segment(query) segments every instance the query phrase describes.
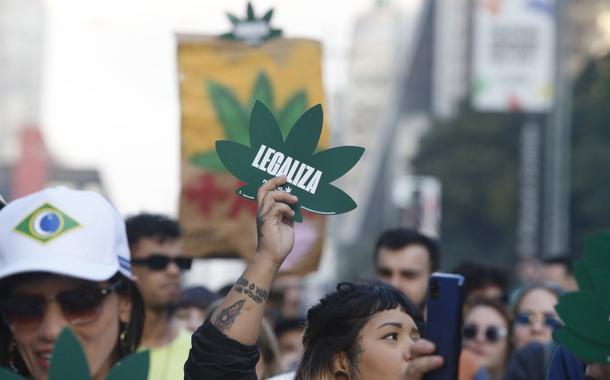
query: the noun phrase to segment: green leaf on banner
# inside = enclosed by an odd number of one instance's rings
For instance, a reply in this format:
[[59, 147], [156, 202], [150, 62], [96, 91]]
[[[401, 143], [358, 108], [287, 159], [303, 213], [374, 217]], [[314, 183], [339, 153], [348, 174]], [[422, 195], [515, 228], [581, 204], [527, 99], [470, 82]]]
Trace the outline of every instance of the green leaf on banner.
[[301, 115], [306, 111], [308, 103], [307, 94], [303, 91], [298, 91], [288, 100], [279, 114], [279, 123], [282, 134], [285, 138], [288, 134], [293, 126]]
[[311, 108], [299, 117], [284, 140], [278, 124], [270, 110], [262, 102], [258, 101], [253, 106], [249, 124], [250, 147], [231, 141], [216, 141], [216, 151], [226, 169], [247, 185], [235, 190], [237, 194], [249, 199], [255, 199], [258, 187], [271, 178], [284, 175], [288, 177], [288, 182], [277, 190], [289, 192], [299, 197], [299, 204], [292, 207], [295, 212], [295, 221], [302, 222], [301, 207], [314, 213], [327, 214], [338, 214], [353, 210], [357, 205], [346, 193], [329, 183], [342, 176], [354, 166], [362, 155], [365, 149], [357, 147], [348, 147], [334, 148], [314, 154], [322, 131], [323, 119], [322, 107], [318, 105]]
[[226, 136], [231, 140], [242, 143], [247, 143], [248, 138], [247, 129], [248, 118], [246, 113], [241, 106], [239, 102], [230, 90], [223, 86], [213, 81], [209, 81], [206, 86], [218, 118], [220, 121]]
[[106, 380], [144, 380], [148, 377], [150, 354], [148, 350], [147, 350], [132, 354], [125, 358], [115, 365], [106, 378]]
[[190, 156], [190, 162], [195, 165], [206, 168], [210, 170], [217, 171], [225, 171], [226, 169], [220, 160], [215, 150], [200, 153]]
[[249, 110], [250, 108], [250, 111], [254, 104], [257, 100], [263, 103], [272, 110], [274, 109], [274, 105], [273, 92], [269, 78], [264, 72], [260, 72], [257, 77], [254, 88], [251, 98]]

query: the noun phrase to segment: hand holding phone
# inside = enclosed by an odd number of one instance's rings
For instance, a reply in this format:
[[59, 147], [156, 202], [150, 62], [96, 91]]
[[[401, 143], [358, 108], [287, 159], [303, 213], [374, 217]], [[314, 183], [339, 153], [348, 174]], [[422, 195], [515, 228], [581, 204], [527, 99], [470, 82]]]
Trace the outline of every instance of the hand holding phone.
[[424, 380], [456, 380], [458, 376], [459, 364], [459, 359], [461, 351], [461, 336], [463, 301], [464, 299], [463, 290], [464, 278], [459, 275], [443, 273], [433, 273], [429, 282], [427, 304], [427, 318], [424, 330], [423, 337], [436, 345], [435, 355], [443, 356], [444, 363], [442, 367], [426, 374]]

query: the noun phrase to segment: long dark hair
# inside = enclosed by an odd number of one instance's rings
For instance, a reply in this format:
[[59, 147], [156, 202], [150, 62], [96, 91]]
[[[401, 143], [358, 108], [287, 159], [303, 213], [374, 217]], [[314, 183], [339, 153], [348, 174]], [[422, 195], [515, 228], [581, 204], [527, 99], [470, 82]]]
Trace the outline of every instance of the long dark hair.
[[[400, 291], [388, 285], [378, 283], [372, 284], [343, 282], [337, 285], [337, 290], [321, 299], [319, 303], [311, 308], [307, 314], [307, 321], [303, 339], [305, 349], [302, 361], [297, 371], [296, 380], [319, 380], [334, 379], [333, 367], [335, 355], [339, 353], [346, 354], [350, 367], [358, 354], [358, 336], [361, 330], [371, 317], [378, 312], [400, 308], [407, 314], [412, 317], [420, 331], [423, 329], [423, 320], [419, 311]], [[350, 372], [355, 372], [356, 368], [351, 368]]]
[[[125, 332], [123, 341], [118, 337], [115, 349], [115, 355], [118, 361], [135, 351], [139, 345], [142, 335], [144, 320], [144, 304], [141, 295], [133, 281], [122, 274], [118, 272], [107, 282], [120, 284], [116, 291], [120, 295], [126, 296], [131, 299], [132, 305], [130, 319], [127, 324], [120, 322], [119, 331]], [[0, 318], [0, 367], [11, 368], [21, 375], [27, 377], [31, 375], [19, 353], [16, 349], [11, 352], [10, 345], [14, 338], [9, 326], [6, 323], [3, 318]], [[25, 281], [35, 281], [44, 276], [54, 275], [47, 273], [39, 272], [22, 274], [9, 277], [0, 281], [0, 288], [3, 289], [0, 297], [6, 296], [13, 283]]]

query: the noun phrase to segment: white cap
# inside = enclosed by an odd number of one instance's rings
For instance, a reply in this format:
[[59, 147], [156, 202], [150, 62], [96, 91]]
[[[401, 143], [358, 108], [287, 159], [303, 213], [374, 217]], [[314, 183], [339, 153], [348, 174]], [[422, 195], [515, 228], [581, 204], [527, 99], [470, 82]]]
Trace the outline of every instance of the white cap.
[[94, 192], [73, 190], [65, 188], [53, 188], [37, 192], [11, 202], [0, 211], [0, 279], [16, 274], [28, 272], [49, 272], [94, 281], [101, 281], [109, 279], [119, 271], [131, 279], [130, 254], [126, 236], [125, 223], [117, 211], [105, 198]]

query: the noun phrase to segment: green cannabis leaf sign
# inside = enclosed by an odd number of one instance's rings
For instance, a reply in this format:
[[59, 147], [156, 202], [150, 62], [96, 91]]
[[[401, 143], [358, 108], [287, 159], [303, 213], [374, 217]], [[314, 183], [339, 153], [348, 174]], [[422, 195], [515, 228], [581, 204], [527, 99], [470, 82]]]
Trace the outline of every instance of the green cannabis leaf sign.
[[247, 185], [236, 190], [237, 194], [249, 199], [255, 199], [258, 187], [268, 179], [278, 176], [288, 176], [287, 184], [277, 190], [289, 192], [299, 197], [299, 203], [293, 207], [295, 214], [295, 221], [302, 222], [301, 208], [319, 214], [338, 214], [347, 212], [356, 208], [356, 204], [350, 196], [330, 183], [342, 176], [356, 164], [364, 152], [364, 148], [352, 146], [343, 146], [315, 152], [322, 131], [323, 113], [321, 105], [316, 105], [305, 112], [296, 122], [284, 140], [276, 118], [263, 103], [257, 101], [253, 107], [249, 122], [249, 133], [250, 147], [234, 141], [224, 140], [216, 141], [216, 151], [226, 169]]
[[607, 295], [610, 288], [610, 232], [601, 232], [586, 239], [584, 258], [575, 262], [573, 269], [579, 288], [577, 292], [568, 293], [561, 296], [556, 307], [557, 312], [565, 325], [554, 332], [554, 339], [579, 358], [588, 362], [605, 363], [610, 363], [610, 300]]
[[[61, 333], [55, 344], [51, 358], [51, 365], [49, 369], [49, 380], [90, 380], [91, 376], [89, 370], [86, 357], [76, 337], [69, 329], [65, 328]], [[106, 377], [106, 380], [146, 380], [148, 376], [149, 360], [149, 351], [143, 351], [131, 355], [121, 360], [118, 364], [114, 366]], [[25, 378], [4, 368], [0, 368], [0, 379], [7, 380], [25, 380]]]

